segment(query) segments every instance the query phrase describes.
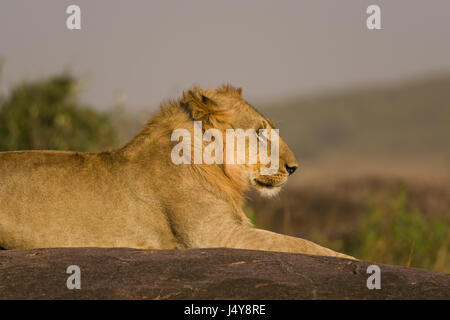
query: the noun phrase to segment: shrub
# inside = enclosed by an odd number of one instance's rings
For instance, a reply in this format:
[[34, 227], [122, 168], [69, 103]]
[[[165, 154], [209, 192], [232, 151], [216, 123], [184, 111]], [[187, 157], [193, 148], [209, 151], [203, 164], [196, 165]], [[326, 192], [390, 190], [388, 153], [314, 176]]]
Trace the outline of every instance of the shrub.
[[75, 78], [66, 73], [33, 82], [25, 82], [13, 88], [8, 96], [0, 99], [0, 151], [44, 149], [90, 151], [97, 151], [115, 146], [117, 142], [117, 135], [108, 114], [97, 111], [90, 107], [79, 102], [77, 89], [78, 83]]

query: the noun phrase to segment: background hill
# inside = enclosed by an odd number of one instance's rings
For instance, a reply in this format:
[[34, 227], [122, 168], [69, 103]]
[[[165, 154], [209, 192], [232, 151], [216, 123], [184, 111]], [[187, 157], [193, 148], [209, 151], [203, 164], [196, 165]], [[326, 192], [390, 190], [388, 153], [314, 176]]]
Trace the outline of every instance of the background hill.
[[349, 90], [342, 92], [315, 95], [260, 104], [266, 115], [273, 119], [290, 146], [300, 158], [317, 158], [325, 155], [339, 153], [349, 155], [418, 156], [449, 157], [450, 153], [450, 74], [425, 78], [411, 82]]

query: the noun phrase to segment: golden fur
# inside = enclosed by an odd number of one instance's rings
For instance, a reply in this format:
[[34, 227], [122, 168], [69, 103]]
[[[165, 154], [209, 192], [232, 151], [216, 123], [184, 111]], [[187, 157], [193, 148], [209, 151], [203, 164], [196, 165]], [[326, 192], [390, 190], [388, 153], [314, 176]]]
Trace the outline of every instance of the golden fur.
[[251, 185], [266, 195], [275, 194], [287, 180], [288, 174], [285, 166], [297, 167], [297, 159], [280, 138], [279, 170], [275, 175], [263, 176], [259, 174], [260, 164], [250, 165], [205, 164], [191, 165], [185, 164], [175, 165], [170, 158], [172, 148], [177, 143], [170, 139], [172, 131], [183, 127], [193, 132], [193, 120], [201, 120], [205, 129], [216, 128], [223, 132], [228, 128], [256, 129], [273, 128], [273, 124], [242, 98], [241, 90], [227, 85], [214, 90], [195, 87], [186, 93], [178, 100], [163, 104], [160, 111], [132, 141], [120, 149], [98, 153], [47, 151], [20, 151], [0, 153], [0, 247], [7, 249], [26, 249], [42, 247], [124, 247], [162, 249], [176, 249], [210, 247], [225, 247], [293, 252], [330, 256], [349, 257], [305, 240], [254, 228], [243, 212], [244, 193]]

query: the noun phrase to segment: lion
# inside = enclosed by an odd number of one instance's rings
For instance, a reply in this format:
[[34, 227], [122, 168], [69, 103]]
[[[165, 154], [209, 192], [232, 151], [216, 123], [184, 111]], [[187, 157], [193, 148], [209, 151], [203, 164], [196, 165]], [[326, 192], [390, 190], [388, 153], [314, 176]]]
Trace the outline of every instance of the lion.
[[241, 89], [226, 84], [215, 89], [205, 89], [195, 86], [184, 92], [180, 98], [162, 103], [160, 110], [133, 140], [119, 149], [96, 153], [64, 151], [16, 151], [0, 153], [0, 247], [7, 249], [24, 249], [58, 247], [128, 247], [142, 249], [180, 249], [221, 247], [299, 253], [347, 258], [354, 258], [303, 239], [276, 233], [254, 227], [243, 211], [247, 189], [254, 188], [266, 196], [272, 196], [278, 192], [298, 166], [296, 158], [283, 140], [279, 138], [279, 164], [277, 173], [266, 175], [260, 174], [262, 163], [227, 164], [222, 163], [204, 164], [176, 164], [171, 161], [171, 152], [178, 142], [171, 139], [172, 132], [180, 127], [192, 132], [194, 128], [193, 121], [201, 121], [204, 129], [215, 128], [222, 132], [230, 128], [274, 130], [274, 124], [243, 98]]

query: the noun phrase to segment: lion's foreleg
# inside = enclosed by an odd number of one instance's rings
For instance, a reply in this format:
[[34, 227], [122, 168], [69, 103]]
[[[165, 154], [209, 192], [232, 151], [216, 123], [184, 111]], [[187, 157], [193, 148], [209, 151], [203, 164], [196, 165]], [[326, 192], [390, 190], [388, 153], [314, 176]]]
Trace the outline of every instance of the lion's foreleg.
[[326, 248], [304, 239], [289, 236], [250, 227], [240, 227], [235, 229], [224, 245], [227, 247], [235, 248], [261, 250], [287, 252], [338, 257], [352, 259], [356, 259], [350, 256], [336, 252], [330, 249]]

